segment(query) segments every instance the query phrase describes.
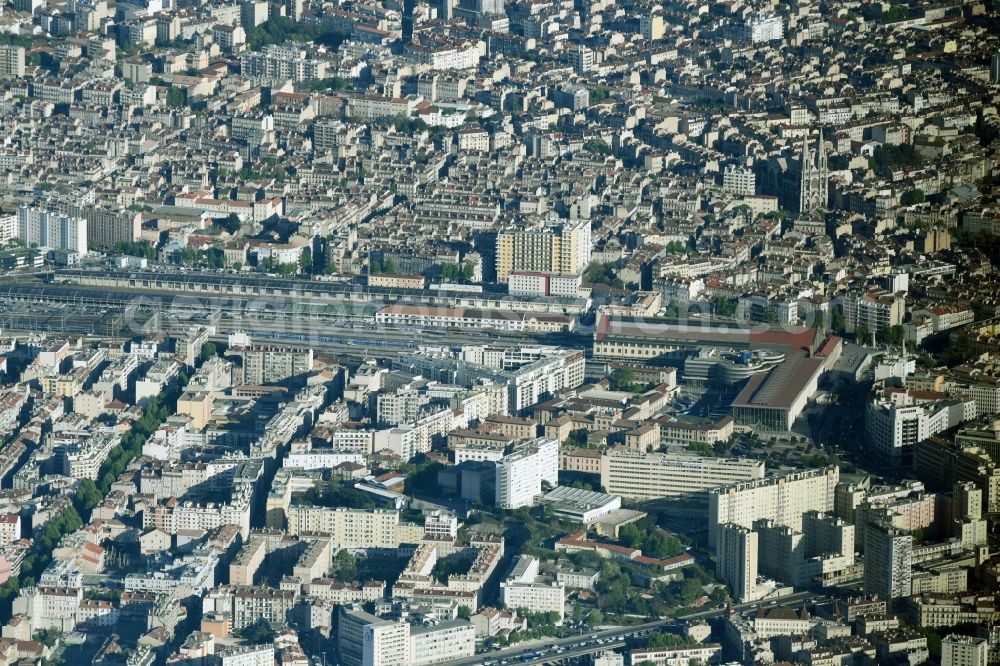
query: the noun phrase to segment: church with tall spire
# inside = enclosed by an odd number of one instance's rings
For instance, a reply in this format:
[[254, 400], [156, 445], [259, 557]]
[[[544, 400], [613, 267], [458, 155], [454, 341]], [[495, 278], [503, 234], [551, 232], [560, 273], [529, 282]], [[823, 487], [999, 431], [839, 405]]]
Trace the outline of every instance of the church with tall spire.
[[799, 214], [803, 216], [810, 215], [827, 208], [828, 202], [828, 167], [822, 130], [821, 129], [815, 152], [810, 148], [808, 136], [803, 139], [802, 150], [800, 161]]

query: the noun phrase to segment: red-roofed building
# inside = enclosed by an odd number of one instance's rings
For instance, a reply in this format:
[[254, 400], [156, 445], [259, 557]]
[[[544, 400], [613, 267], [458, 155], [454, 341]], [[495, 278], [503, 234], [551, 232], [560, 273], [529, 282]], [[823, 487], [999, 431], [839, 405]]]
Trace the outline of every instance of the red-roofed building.
[[686, 553], [671, 558], [663, 559], [643, 556], [640, 550], [619, 545], [588, 540], [586, 531], [580, 530], [558, 540], [555, 545], [555, 550], [569, 553], [576, 552], [593, 552], [601, 557], [630, 562], [659, 571], [666, 571], [686, 566], [694, 562], [694, 557]]

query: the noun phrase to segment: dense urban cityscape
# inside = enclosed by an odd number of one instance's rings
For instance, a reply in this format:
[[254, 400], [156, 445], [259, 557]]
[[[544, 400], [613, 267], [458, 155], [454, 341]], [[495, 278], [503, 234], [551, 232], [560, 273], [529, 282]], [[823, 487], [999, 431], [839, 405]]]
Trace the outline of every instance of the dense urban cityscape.
[[2, 0], [0, 29], [0, 666], [527, 666], [673, 666], [739, 664], [987, 666], [1000, 660], [1000, 4], [994, 0]]

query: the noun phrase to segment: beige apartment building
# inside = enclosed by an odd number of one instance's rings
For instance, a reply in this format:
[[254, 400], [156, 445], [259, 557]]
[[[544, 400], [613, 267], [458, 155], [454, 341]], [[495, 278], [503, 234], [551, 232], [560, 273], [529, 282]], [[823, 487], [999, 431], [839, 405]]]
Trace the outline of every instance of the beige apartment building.
[[591, 248], [591, 228], [589, 220], [562, 221], [559, 225], [545, 225], [528, 229], [517, 229], [502, 231], [497, 236], [496, 256], [497, 282], [505, 282], [512, 271], [537, 271], [561, 274], [580, 274], [590, 262]]
[[756, 520], [769, 519], [780, 525], [786, 525], [798, 531], [802, 530], [803, 516], [807, 511], [831, 512], [834, 507], [835, 488], [839, 482], [839, 468], [834, 466], [824, 468], [792, 472], [780, 475], [722, 486], [709, 491], [709, 543], [711, 547], [717, 547], [719, 528], [722, 524], [732, 523], [750, 528]]

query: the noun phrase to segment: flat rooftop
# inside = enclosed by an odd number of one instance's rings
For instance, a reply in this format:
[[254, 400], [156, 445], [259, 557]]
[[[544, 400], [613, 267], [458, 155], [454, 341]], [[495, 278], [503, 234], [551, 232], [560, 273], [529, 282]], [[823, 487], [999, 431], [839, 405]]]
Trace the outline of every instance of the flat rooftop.
[[674, 341], [692, 343], [726, 344], [735, 348], [762, 347], [781, 347], [806, 350], [813, 353], [821, 341], [816, 329], [808, 327], [763, 328], [759, 326], [746, 327], [714, 325], [708, 323], [680, 324], [655, 319], [627, 318], [610, 316], [602, 318], [595, 331], [595, 341], [601, 341], [608, 337], [665, 342]]
[[825, 360], [821, 357], [808, 358], [800, 354], [788, 356], [784, 362], [778, 365], [768, 373], [753, 375], [731, 404], [732, 408], [749, 407], [779, 409], [790, 409], [814, 377], [822, 370]]

